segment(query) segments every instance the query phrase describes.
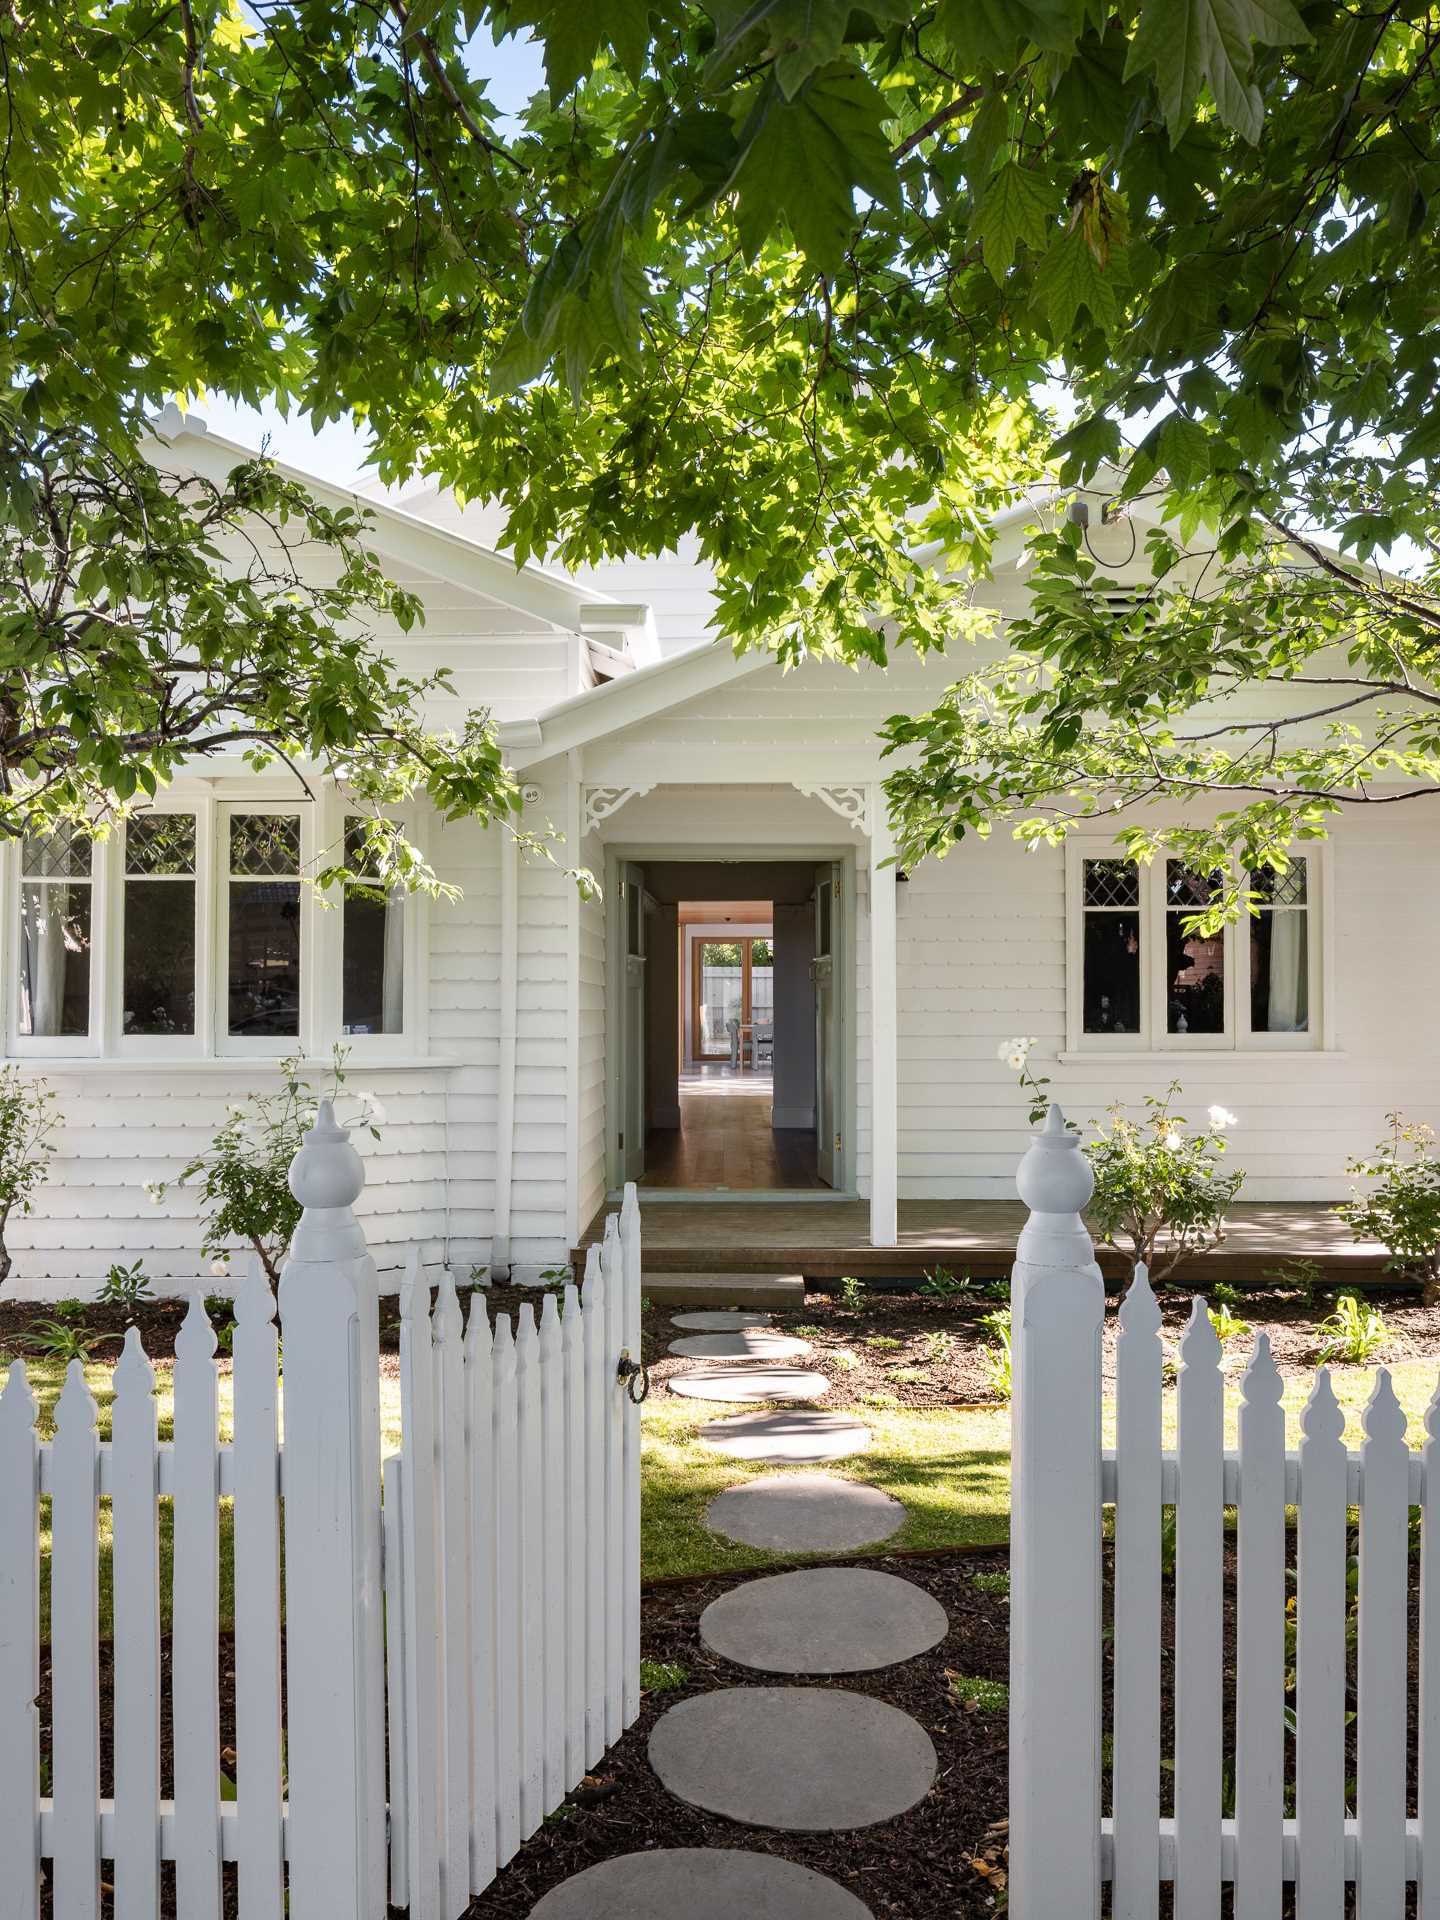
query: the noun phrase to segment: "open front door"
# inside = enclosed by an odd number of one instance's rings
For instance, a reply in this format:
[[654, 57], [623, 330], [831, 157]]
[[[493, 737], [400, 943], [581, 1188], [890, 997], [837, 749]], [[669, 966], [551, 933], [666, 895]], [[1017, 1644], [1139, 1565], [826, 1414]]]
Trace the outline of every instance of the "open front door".
[[814, 983], [816, 1088], [815, 1104], [818, 1177], [830, 1187], [839, 1184], [843, 1144], [841, 1128], [841, 1041], [837, 957], [840, 951], [840, 918], [843, 895], [840, 865], [825, 862], [816, 869], [814, 943], [811, 976]]
[[617, 1035], [619, 1070], [618, 1156], [624, 1181], [640, 1180], [645, 1170], [646, 1114], [646, 901], [643, 867], [627, 862], [621, 867], [620, 904], [623, 931], [621, 964], [624, 970], [622, 990], [616, 998], [621, 1018], [621, 1032]]

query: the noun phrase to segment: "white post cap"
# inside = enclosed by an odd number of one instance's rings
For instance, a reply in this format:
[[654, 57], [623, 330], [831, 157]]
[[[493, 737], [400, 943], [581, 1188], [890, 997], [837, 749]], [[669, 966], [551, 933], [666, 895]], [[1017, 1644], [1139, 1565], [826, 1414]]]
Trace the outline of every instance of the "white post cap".
[[1018, 1194], [1033, 1213], [1078, 1214], [1088, 1203], [1094, 1192], [1094, 1175], [1081, 1149], [1080, 1136], [1068, 1128], [1059, 1104], [1051, 1103], [1043, 1129], [1032, 1136], [1031, 1143], [1017, 1171]]

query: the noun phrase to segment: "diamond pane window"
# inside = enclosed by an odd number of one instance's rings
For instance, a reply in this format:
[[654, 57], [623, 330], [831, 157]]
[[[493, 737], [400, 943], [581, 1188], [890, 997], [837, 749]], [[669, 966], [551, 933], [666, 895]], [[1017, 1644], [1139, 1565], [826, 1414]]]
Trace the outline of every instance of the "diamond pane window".
[[343, 907], [342, 1030], [347, 1035], [395, 1034], [403, 1031], [405, 935], [404, 893], [399, 889], [385, 889], [379, 881], [377, 851], [364, 846], [361, 821], [353, 817], [346, 822], [346, 861], [373, 883], [347, 886]]
[[26, 878], [89, 878], [92, 872], [93, 844], [88, 833], [69, 823], [59, 823], [43, 831], [25, 835], [22, 848], [22, 872]]
[[300, 820], [295, 814], [273, 814], [248, 813], [232, 815], [230, 825], [230, 869], [233, 874], [249, 876], [298, 875], [300, 866]]
[[1083, 1031], [1092, 1034], [1139, 1034], [1141, 1012], [1141, 959], [1140, 870], [1133, 861], [1112, 859], [1083, 861]]
[[1084, 904], [1088, 907], [1119, 907], [1138, 908], [1140, 899], [1138, 866], [1133, 861], [1098, 859], [1084, 861]]
[[194, 814], [165, 812], [135, 817], [126, 826], [123, 908], [121, 1029], [126, 1037], [188, 1036], [195, 1032], [197, 891], [196, 880], [197, 834]]
[[1250, 876], [1251, 888], [1263, 904], [1250, 922], [1250, 1026], [1254, 1033], [1305, 1033], [1309, 1031], [1309, 905], [1308, 862], [1300, 857], [1283, 872], [1257, 871]]
[[196, 822], [193, 813], [159, 813], [132, 818], [126, 826], [126, 875], [157, 877], [193, 876], [196, 870]]
[[232, 814], [229, 840], [227, 1033], [242, 1039], [297, 1038], [300, 1032], [301, 970], [300, 823], [296, 814]]

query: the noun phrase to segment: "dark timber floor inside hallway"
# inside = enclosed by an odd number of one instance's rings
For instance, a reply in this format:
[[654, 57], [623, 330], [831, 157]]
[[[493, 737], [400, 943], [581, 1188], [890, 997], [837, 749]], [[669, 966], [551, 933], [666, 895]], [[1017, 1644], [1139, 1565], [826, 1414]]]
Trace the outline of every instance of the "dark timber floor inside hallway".
[[771, 1127], [773, 1087], [770, 1072], [731, 1069], [727, 1064], [711, 1064], [682, 1074], [679, 1084], [680, 1129], [652, 1129], [646, 1140], [646, 1170], [640, 1189], [824, 1190], [818, 1172], [814, 1131]]

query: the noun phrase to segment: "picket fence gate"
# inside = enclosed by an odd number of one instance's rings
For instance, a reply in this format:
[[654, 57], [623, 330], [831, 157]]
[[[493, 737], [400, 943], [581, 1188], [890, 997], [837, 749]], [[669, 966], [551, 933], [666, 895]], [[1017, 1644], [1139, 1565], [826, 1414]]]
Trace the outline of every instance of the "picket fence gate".
[[[1102, 1282], [1080, 1214], [1094, 1186], [1078, 1142], [1055, 1107], [1019, 1169], [1019, 1193], [1031, 1210], [1014, 1268], [1010, 1909], [1016, 1920], [1095, 1920], [1107, 1880], [1112, 1920], [1155, 1920], [1162, 1883], [1172, 1883], [1174, 1920], [1218, 1920], [1224, 1883], [1233, 1883], [1234, 1920], [1278, 1920], [1291, 1886], [1300, 1920], [1341, 1920], [1352, 1893], [1357, 1920], [1402, 1920], [1412, 1882], [1419, 1920], [1440, 1920], [1440, 1583], [1431, 1532], [1440, 1522], [1440, 1388], [1427, 1411], [1422, 1451], [1408, 1448], [1406, 1419], [1383, 1368], [1363, 1416], [1363, 1447], [1346, 1451], [1343, 1414], [1323, 1367], [1302, 1414], [1299, 1451], [1286, 1452], [1281, 1378], [1262, 1332], [1242, 1381], [1237, 1451], [1226, 1451], [1220, 1341], [1200, 1299], [1180, 1345], [1177, 1447], [1163, 1449], [1161, 1312], [1142, 1267], [1123, 1300], [1116, 1360], [1114, 1451], [1102, 1447]], [[1410, 1510], [1419, 1509], [1422, 1546], [1418, 1619], [1418, 1799], [1408, 1812]], [[1348, 1511], [1359, 1510], [1354, 1805], [1346, 1781]], [[1225, 1627], [1224, 1518], [1236, 1510], [1234, 1731], [1227, 1740], [1222, 1665]], [[1113, 1510], [1113, 1691], [1108, 1722], [1103, 1706], [1102, 1520]], [[1287, 1775], [1287, 1509], [1296, 1519], [1293, 1779]], [[1173, 1644], [1162, 1648], [1165, 1509], [1174, 1509]], [[1170, 1654], [1173, 1743], [1162, 1751], [1164, 1654]], [[1103, 1810], [1103, 1737], [1109, 1730], [1111, 1812]], [[1173, 1780], [1173, 1812], [1161, 1818], [1161, 1772]]]
[[[257, 1263], [236, 1292], [232, 1377], [233, 1440], [222, 1443], [216, 1335], [197, 1294], [175, 1343], [173, 1441], [159, 1441], [154, 1370], [132, 1327], [115, 1370], [111, 1438], [102, 1442], [83, 1366], [72, 1360], [45, 1444], [23, 1362], [12, 1362], [0, 1398], [0, 1920], [38, 1920], [46, 1861], [53, 1920], [97, 1920], [107, 1885], [115, 1920], [155, 1920], [165, 1862], [173, 1862], [175, 1907], [184, 1920], [221, 1920], [223, 1863], [235, 1862], [240, 1920], [381, 1920], [389, 1900], [421, 1920], [454, 1920], [634, 1719], [639, 1705], [639, 1416], [620, 1361], [640, 1352], [640, 1215], [633, 1186], [576, 1286], [494, 1326], [477, 1292], [466, 1326], [448, 1274], [433, 1309], [413, 1257], [401, 1300], [401, 1451], [381, 1462], [377, 1274], [352, 1211], [364, 1168], [325, 1102], [290, 1172], [304, 1211], [275, 1300]], [[99, 1672], [101, 1543], [107, 1519], [111, 1541], [113, 1793], [102, 1797]], [[223, 1520], [228, 1511], [233, 1549], [234, 1766], [222, 1766], [219, 1655]], [[43, 1503], [48, 1503], [51, 1730], [46, 1781], [40, 1734]], [[170, 1526], [173, 1568], [168, 1686], [162, 1656], [161, 1528]], [[161, 1798], [162, 1716], [168, 1703], [174, 1797]]]

